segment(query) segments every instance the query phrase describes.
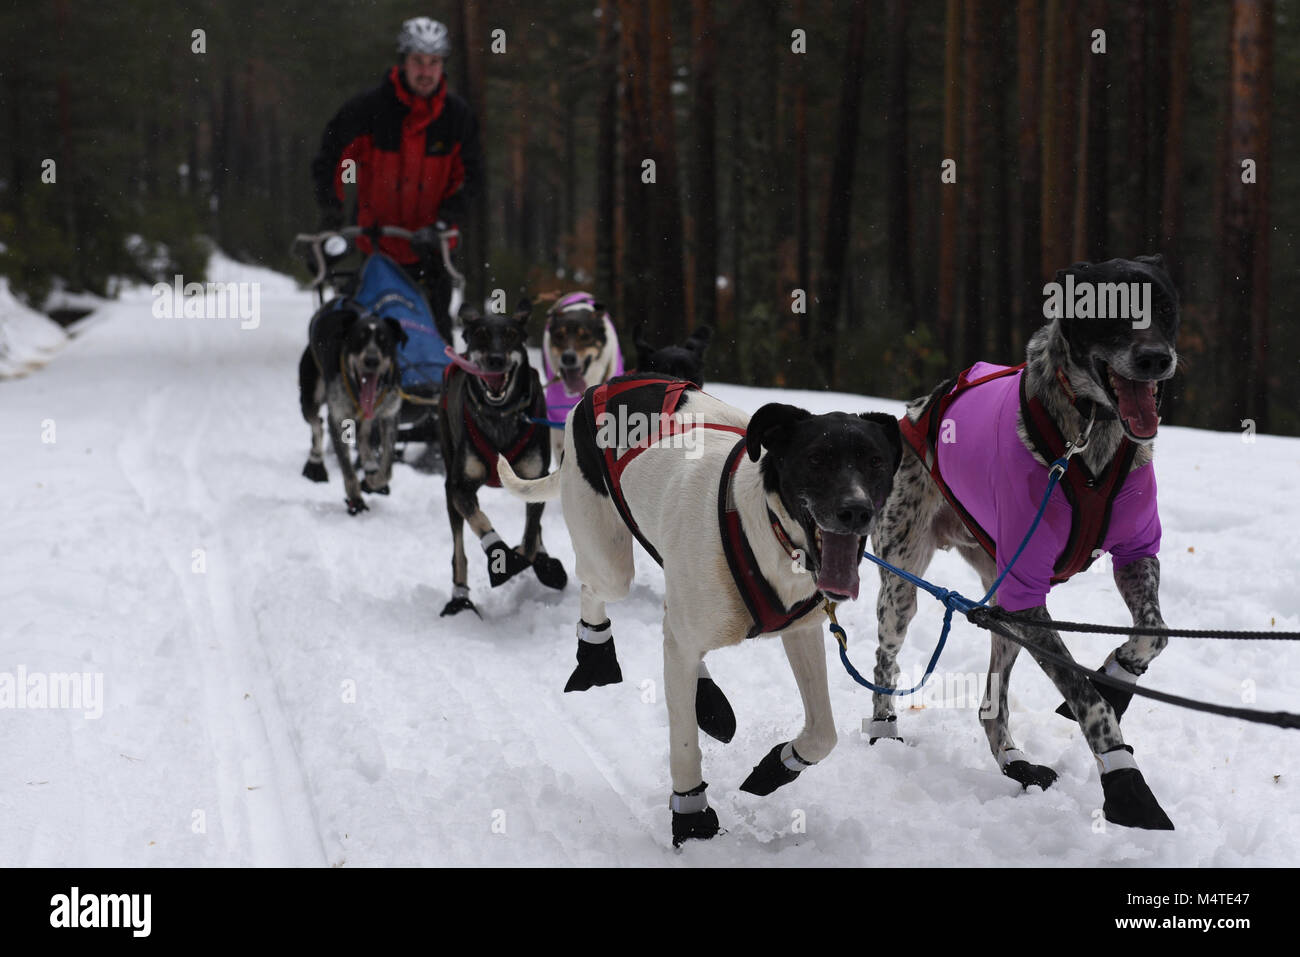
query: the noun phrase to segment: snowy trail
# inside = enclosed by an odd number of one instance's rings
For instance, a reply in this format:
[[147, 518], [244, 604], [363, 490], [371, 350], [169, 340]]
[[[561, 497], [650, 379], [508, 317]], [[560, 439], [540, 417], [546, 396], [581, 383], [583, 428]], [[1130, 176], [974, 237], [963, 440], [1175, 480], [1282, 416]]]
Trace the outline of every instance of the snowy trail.
[[[667, 719], [662, 698], [662, 573], [641, 553], [631, 596], [611, 609], [625, 683], [576, 696], [560, 693], [572, 663], [577, 584], [556, 595], [527, 573], [494, 592], [472, 545], [470, 583], [484, 619], [437, 617], [450, 592], [450, 540], [440, 479], [397, 467], [392, 493], [356, 519], [345, 515], [336, 465], [325, 487], [300, 478], [309, 435], [297, 411], [295, 374], [312, 299], [283, 277], [216, 258], [212, 277], [261, 283], [261, 326], [243, 331], [234, 319], [154, 319], [146, 289], [109, 306], [42, 371], [0, 385], [0, 438], [12, 455], [0, 489], [10, 507], [0, 527], [0, 671], [101, 673], [103, 717], [71, 709], [0, 708], [0, 866], [25, 865], [856, 865], [1287, 865], [1300, 859], [1300, 814], [1294, 794], [1300, 735], [1136, 701], [1123, 726], [1151, 785], [1179, 829], [1164, 835], [1092, 827], [1102, 790], [1076, 727], [1051, 713], [1059, 697], [1027, 656], [1020, 660], [1011, 692], [1012, 730], [1027, 753], [1061, 772], [1051, 791], [1023, 793], [994, 768], [963, 682], [987, 668], [988, 640], [971, 625], [957, 624], [937, 676], [947, 695], [899, 711], [907, 744], [868, 745], [858, 732], [871, 700], [844, 675], [826, 639], [840, 745], [826, 761], [766, 800], [737, 791], [765, 750], [798, 732], [800, 701], [778, 641], [765, 641], [711, 655], [710, 668], [735, 705], [740, 730], [729, 746], [703, 739], [705, 776], [727, 836], [674, 853], [668, 841]], [[1157, 461], [1164, 528], [1162, 600], [1170, 623], [1201, 627], [1300, 629], [1300, 508], [1287, 491], [1300, 460], [1300, 440], [1163, 429]], [[1269, 710], [1300, 710], [1300, 649], [1281, 642], [1174, 642], [1150, 670], [1151, 687]], [[1107, 573], [1084, 574], [1051, 597], [1058, 616], [1118, 623], [1127, 619]], [[902, 410], [896, 401], [718, 385], [709, 391], [749, 411], [772, 399], [830, 408]], [[857, 665], [867, 668], [874, 652], [874, 575], [865, 573], [862, 599], [840, 609]], [[911, 678], [931, 652], [941, 617], [938, 603], [924, 599], [900, 661]], [[500, 491], [484, 490], [480, 501], [508, 542], [522, 534], [523, 507]], [[972, 595], [975, 575], [948, 554], [937, 557], [929, 576]], [[556, 505], [543, 518], [547, 546], [572, 572], [573, 554]], [[1067, 639], [1079, 660], [1095, 667], [1115, 642], [1083, 636]]]

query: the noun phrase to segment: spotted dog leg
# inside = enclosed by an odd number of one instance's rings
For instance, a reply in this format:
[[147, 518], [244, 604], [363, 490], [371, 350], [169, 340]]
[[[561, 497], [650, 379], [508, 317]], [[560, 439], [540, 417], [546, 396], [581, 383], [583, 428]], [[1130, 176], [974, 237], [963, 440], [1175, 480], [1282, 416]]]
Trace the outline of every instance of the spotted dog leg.
[[[871, 537], [878, 557], [919, 576], [928, 566], [937, 548], [931, 527], [933, 515], [926, 514], [926, 485], [931, 480], [920, 468], [919, 461], [908, 454], [896, 475], [894, 489]], [[896, 687], [899, 675], [897, 657], [917, 607], [916, 587], [887, 569], [880, 568], [881, 586], [877, 602], [878, 644], [873, 680], [879, 686]], [[871, 745], [881, 738], [899, 740], [893, 695], [873, 693], [873, 718], [868, 730]]]
[[1081, 716], [1078, 723], [1098, 762], [1105, 799], [1103, 807], [1106, 820], [1124, 826], [1158, 830], [1173, 830], [1173, 825], [1152, 794], [1136, 764], [1131, 747], [1124, 744], [1117, 714], [1088, 678], [1042, 655], [1041, 651], [1049, 652], [1070, 661], [1074, 661], [1058, 633], [1050, 627], [1050, 618], [1044, 605], [1019, 612], [1020, 621], [1008, 626], [1029, 643], [1028, 650], [1065, 698], [1073, 714]]
[[[1159, 606], [1160, 565], [1157, 557], [1147, 557], [1115, 569], [1113, 579], [1131, 614], [1134, 626], [1164, 628], [1165, 624]], [[1112, 651], [1098, 672], [1133, 686], [1145, 672], [1153, 659], [1163, 651], [1168, 641], [1167, 637], [1133, 635], [1123, 644]], [[1112, 706], [1118, 716], [1122, 716], [1133, 697], [1131, 690], [1098, 683], [1098, 691]], [[1062, 703], [1056, 712], [1068, 718], [1075, 716], [1067, 703]]]

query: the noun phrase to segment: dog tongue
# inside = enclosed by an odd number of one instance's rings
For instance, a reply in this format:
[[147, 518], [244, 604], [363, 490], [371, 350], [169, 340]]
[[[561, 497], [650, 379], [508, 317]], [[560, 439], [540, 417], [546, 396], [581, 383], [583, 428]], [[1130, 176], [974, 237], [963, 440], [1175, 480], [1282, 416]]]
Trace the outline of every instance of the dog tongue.
[[587, 386], [585, 380], [579, 371], [575, 369], [561, 369], [560, 373], [566, 392], [572, 395], [580, 395], [585, 393]]
[[506, 377], [505, 373], [495, 373], [483, 372], [479, 374], [490, 391], [494, 393], [500, 392]]
[[371, 374], [362, 376], [359, 398], [364, 418], [369, 421], [374, 415], [377, 390], [378, 375]]
[[860, 536], [853, 534], [829, 532], [822, 528], [821, 537], [820, 569], [817, 584], [819, 590], [854, 599], [858, 597], [859, 585]]
[[1150, 438], [1156, 434], [1158, 427], [1158, 420], [1155, 394], [1150, 391], [1150, 383], [1125, 379], [1117, 375], [1113, 375], [1113, 382], [1118, 400], [1119, 412], [1131, 434], [1140, 438]]

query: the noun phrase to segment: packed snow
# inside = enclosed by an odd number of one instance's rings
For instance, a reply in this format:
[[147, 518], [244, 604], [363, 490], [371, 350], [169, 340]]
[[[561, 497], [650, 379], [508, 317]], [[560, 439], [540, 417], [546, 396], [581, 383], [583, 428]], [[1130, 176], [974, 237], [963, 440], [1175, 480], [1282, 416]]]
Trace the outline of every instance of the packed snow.
[[[670, 836], [667, 718], [662, 695], [662, 572], [638, 549], [633, 593], [610, 610], [625, 683], [567, 696], [561, 690], [573, 664], [578, 583], [556, 594], [527, 573], [491, 591], [482, 553], [470, 542], [470, 587], [484, 616], [438, 617], [451, 592], [450, 540], [441, 479], [398, 465], [390, 497], [370, 497], [370, 512], [349, 518], [333, 457], [328, 486], [301, 478], [310, 436], [297, 408], [296, 369], [314, 299], [286, 277], [214, 256], [209, 278], [258, 284], [260, 320], [155, 317], [150, 289], [138, 286], [103, 308], [40, 372], [0, 382], [0, 437], [11, 461], [0, 482], [6, 512], [0, 572], [0, 866], [221, 865], [745, 865], [1278, 866], [1300, 861], [1296, 733], [1135, 699], [1122, 726], [1152, 789], [1178, 828], [1170, 834], [1101, 826], [1098, 770], [1076, 726], [1052, 713], [1060, 697], [1026, 654], [1011, 684], [1012, 732], [1029, 757], [1061, 773], [1054, 788], [1025, 790], [997, 772], [967, 690], [987, 670], [988, 636], [959, 618], [930, 689], [899, 709], [904, 743], [869, 744], [859, 731], [871, 698], [842, 671], [831, 637], [825, 642], [840, 743], [827, 759], [766, 799], [737, 788], [770, 747], [799, 733], [803, 711], [779, 641], [761, 639], [711, 655], [707, 663], [736, 710], [740, 730], [727, 746], [702, 736], [708, 793], [727, 834], [673, 851]], [[1156, 459], [1164, 530], [1162, 604], [1171, 626], [1300, 630], [1300, 505], [1294, 495], [1300, 440], [1162, 428]], [[1294, 642], [1173, 640], [1142, 684], [1208, 701], [1300, 712], [1300, 650]], [[1056, 590], [1048, 603], [1058, 617], [1124, 624], [1129, 617], [1106, 572], [1088, 572]], [[711, 384], [708, 391], [748, 411], [776, 399], [818, 411], [903, 410], [898, 400]], [[873, 661], [876, 575], [864, 570], [861, 599], [840, 609], [856, 665], [866, 673]], [[50, 708], [16, 694], [22, 676], [89, 675], [77, 708]], [[905, 679], [916, 679], [938, 636], [942, 607], [924, 596], [901, 658]], [[519, 541], [525, 508], [501, 490], [483, 489], [479, 500], [505, 539]], [[958, 557], [940, 553], [928, 576], [975, 597], [979, 583]], [[557, 502], [544, 513], [545, 544], [572, 574], [573, 554]], [[1098, 666], [1115, 640], [1084, 635], [1066, 639], [1084, 665]], [[45, 359], [57, 337], [40, 333], [30, 344]]]

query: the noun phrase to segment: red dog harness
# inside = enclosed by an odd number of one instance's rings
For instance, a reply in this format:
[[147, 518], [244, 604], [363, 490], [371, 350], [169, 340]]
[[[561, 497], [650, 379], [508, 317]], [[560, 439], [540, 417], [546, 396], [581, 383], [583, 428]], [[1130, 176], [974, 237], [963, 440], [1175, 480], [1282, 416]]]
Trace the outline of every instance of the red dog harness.
[[[503, 455], [509, 464], [514, 465], [530, 445], [538, 428], [535, 423], [529, 422], [519, 437], [508, 449], [498, 450], [477, 426], [471, 414], [467, 403], [462, 403], [463, 422], [469, 439], [488, 469], [485, 485], [495, 488], [501, 487], [497, 465], [498, 455]], [[443, 410], [447, 408], [450, 386], [455, 376], [465, 374], [464, 370], [453, 363], [444, 368], [441, 403]], [[537, 417], [538, 403], [534, 398], [533, 411]]]
[[[745, 429], [731, 425], [686, 421], [674, 415], [686, 392], [698, 388], [686, 380], [648, 376], [623, 376], [587, 390], [573, 421], [583, 425], [574, 431], [575, 451], [589, 461], [598, 461], [604, 485], [625, 525], [661, 568], [664, 560], [636, 523], [621, 488], [622, 475], [634, 459], [652, 445], [695, 428], [707, 428], [740, 436], [721, 473], [718, 498], [718, 512], [722, 548], [737, 588], [754, 622], [746, 637], [781, 631], [821, 603], [817, 593], [787, 610], [762, 573], [742, 527], [731, 484], [745, 451]], [[596, 438], [606, 415], [616, 415], [612, 410], [635, 402], [638, 412], [648, 407], [659, 412], [659, 429], [642, 442], [621, 451], [608, 443], [601, 445]], [[793, 549], [779, 522], [768, 510], [773, 531], [788, 553]]]
[[[1129, 473], [1137, 447], [1125, 437], [1105, 471], [1094, 477], [1080, 458], [1073, 458], [1059, 485], [1071, 507], [1071, 525], [1068, 539], [1053, 568], [1052, 584], [1057, 584], [1088, 568], [1099, 553], [1109, 527], [1113, 503]], [[1023, 363], [969, 380], [970, 368], [957, 377], [954, 385], [930, 401], [914, 423], [905, 415], [899, 420], [902, 436], [924, 465], [941, 492], [989, 556], [996, 559], [997, 543], [958, 500], [940, 473], [937, 449], [940, 431], [950, 406], [961, 393], [991, 380], [1020, 373], [1026, 367]], [[1038, 454], [1049, 464], [1064, 455], [1067, 442], [1037, 397], [1027, 397], [1023, 374], [1019, 384], [1021, 416], [1027, 434]]]

